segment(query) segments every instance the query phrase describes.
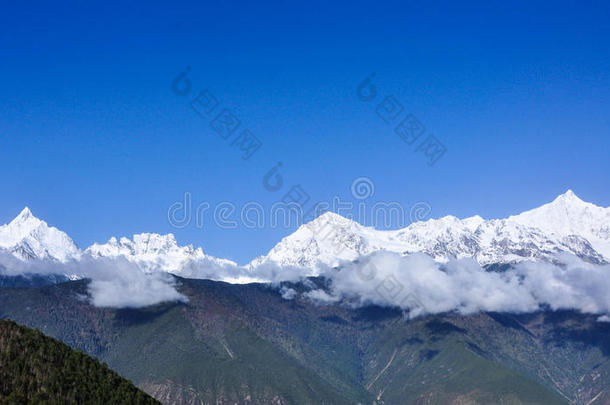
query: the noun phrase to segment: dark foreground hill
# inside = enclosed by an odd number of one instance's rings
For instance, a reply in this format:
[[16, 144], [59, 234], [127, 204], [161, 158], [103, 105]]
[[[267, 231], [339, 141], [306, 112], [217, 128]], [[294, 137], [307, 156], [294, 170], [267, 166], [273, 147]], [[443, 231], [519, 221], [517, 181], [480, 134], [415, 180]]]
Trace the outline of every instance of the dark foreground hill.
[[13, 322], [0, 320], [0, 404], [144, 404], [154, 404], [158, 402], [106, 367], [85, 354], [73, 350], [64, 344], [37, 331], [20, 326]]
[[178, 279], [181, 292], [189, 298], [188, 303], [169, 303], [141, 309], [107, 309], [93, 307], [82, 298], [87, 292], [86, 280], [36, 288], [0, 288], [0, 315], [34, 327], [108, 363], [112, 368], [164, 403], [171, 404], [555, 404], [571, 403], [596, 405], [610, 403], [610, 324], [597, 322], [595, 317], [569, 312], [543, 312], [525, 315], [487, 313], [469, 316], [450, 314], [424, 317], [406, 322], [399, 311], [374, 307], [355, 309], [336, 304], [319, 306], [300, 294], [291, 300], [284, 300], [276, 289], [259, 284], [235, 285], [203, 280]]

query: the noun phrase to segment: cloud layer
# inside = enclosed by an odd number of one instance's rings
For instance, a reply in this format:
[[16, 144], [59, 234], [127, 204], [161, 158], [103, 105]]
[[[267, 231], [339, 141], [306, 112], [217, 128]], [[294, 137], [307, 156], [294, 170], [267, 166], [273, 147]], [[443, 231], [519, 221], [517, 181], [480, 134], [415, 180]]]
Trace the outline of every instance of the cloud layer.
[[[610, 265], [598, 265], [585, 262], [573, 255], [563, 254], [556, 256], [556, 263], [524, 262], [499, 272], [485, 270], [473, 259], [456, 259], [443, 264], [436, 262], [428, 255], [420, 253], [407, 256], [385, 251], [379, 251], [353, 262], [344, 262], [337, 268], [324, 268], [318, 273], [329, 280], [328, 287], [321, 289], [312, 284], [304, 296], [319, 304], [342, 302], [355, 307], [375, 305], [403, 308], [410, 317], [447, 312], [470, 314], [482, 311], [521, 313], [532, 312], [547, 308], [552, 310], [567, 309], [601, 315], [600, 320], [606, 320], [603, 315], [610, 314]], [[281, 267], [272, 263], [267, 263], [251, 270], [232, 265], [223, 265], [194, 263], [186, 276], [232, 282], [265, 282], [277, 284], [283, 281], [299, 281], [312, 274], [310, 269], [288, 266]], [[279, 291], [285, 299], [295, 299], [296, 291], [282, 287]]]
[[[400, 255], [395, 253], [381, 251], [360, 258], [357, 262], [345, 262], [338, 268], [324, 268], [319, 274], [328, 279], [327, 287], [323, 289], [312, 283], [303, 283], [310, 289], [302, 295], [318, 304], [341, 303], [355, 307], [374, 305], [397, 307], [403, 309], [409, 317], [447, 312], [469, 314], [481, 311], [524, 313], [548, 308], [553, 310], [568, 309], [600, 315], [600, 320], [610, 320], [610, 265], [596, 265], [584, 262], [574, 256], [565, 254], [557, 257], [557, 264], [527, 262], [515, 265], [502, 272], [485, 271], [474, 259], [458, 259], [441, 265], [425, 254]], [[136, 264], [122, 257], [97, 259], [87, 256], [78, 261], [63, 263], [47, 261], [22, 262], [7, 254], [0, 254], [0, 275], [47, 274], [59, 274], [74, 278], [88, 278], [90, 300], [93, 305], [104, 307], [142, 307], [166, 301], [187, 301], [177, 290], [173, 278], [165, 272], [145, 272]], [[266, 263], [253, 270], [228, 263], [219, 263], [209, 259], [188, 263], [177, 275], [188, 278], [208, 279], [236, 283], [260, 282], [277, 284], [284, 299], [294, 299], [298, 294], [294, 289], [279, 285], [283, 281], [297, 282], [312, 274], [310, 269]]]
[[376, 305], [398, 307], [407, 311], [411, 317], [426, 314], [432, 314], [452, 311], [467, 314], [483, 311], [511, 312], [516, 313], [531, 312], [546, 308], [576, 310], [584, 313], [605, 314], [610, 313], [610, 265], [596, 265], [584, 262], [572, 255], [557, 256], [558, 264], [528, 262], [518, 264], [503, 272], [488, 272], [472, 259], [454, 260], [441, 265], [424, 254], [414, 254], [405, 257], [391, 252], [378, 252], [362, 258], [358, 262], [345, 264], [338, 270], [329, 268], [322, 274], [330, 279], [329, 290], [313, 290], [307, 293], [310, 298], [328, 302], [343, 301], [353, 306]]
[[0, 275], [6, 276], [31, 275], [63, 275], [70, 278], [86, 278], [91, 280], [88, 286], [89, 297], [92, 304], [101, 307], [143, 307], [169, 301], [186, 301], [186, 297], [178, 292], [174, 284], [174, 280], [169, 274], [159, 272], [146, 274], [135, 264], [121, 257], [94, 259], [85, 255], [81, 260], [64, 263], [39, 260], [25, 262], [15, 259], [11, 254], [0, 254]]

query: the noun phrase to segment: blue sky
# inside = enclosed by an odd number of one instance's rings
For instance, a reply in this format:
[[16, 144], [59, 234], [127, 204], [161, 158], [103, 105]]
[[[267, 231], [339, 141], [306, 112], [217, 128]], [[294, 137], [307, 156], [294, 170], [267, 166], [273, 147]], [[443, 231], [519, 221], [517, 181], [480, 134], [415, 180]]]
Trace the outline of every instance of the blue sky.
[[[281, 2], [260, 4], [220, 2], [214, 4], [135, 2], [126, 5], [106, 1], [58, 5], [13, 3], [4, 7], [0, 19], [0, 171], [2, 178], [0, 222], [8, 222], [27, 204], [39, 217], [67, 232], [82, 247], [116, 236], [145, 232], [174, 232], [180, 242], [202, 246], [207, 253], [244, 262], [269, 250], [289, 229], [220, 229], [214, 226], [173, 228], [166, 219], [169, 206], [191, 192], [193, 204], [229, 201], [241, 206], [251, 200], [270, 208], [292, 185], [300, 184], [315, 201], [339, 196], [351, 201], [350, 186], [355, 178], [366, 176], [375, 183], [375, 193], [367, 202], [396, 201], [407, 207], [424, 200], [432, 207], [431, 215], [502, 217], [546, 203], [570, 187], [583, 199], [605, 206], [610, 205], [610, 5], [603, 2], [444, 3], [382, 2]], [[198, 116], [188, 104], [204, 88], [241, 121], [263, 144], [248, 161], [210, 127], [210, 120]], [[448, 150], [434, 166], [393, 132], [396, 122], [386, 123], [376, 114], [377, 104], [390, 95], [402, 105], [402, 117], [412, 113]], [[280, 161], [284, 188], [275, 192], [263, 188], [262, 177]], [[171, 92], [172, 81], [188, 66], [192, 90], [186, 97]], [[356, 96], [357, 86], [373, 73], [377, 98], [365, 103]]]

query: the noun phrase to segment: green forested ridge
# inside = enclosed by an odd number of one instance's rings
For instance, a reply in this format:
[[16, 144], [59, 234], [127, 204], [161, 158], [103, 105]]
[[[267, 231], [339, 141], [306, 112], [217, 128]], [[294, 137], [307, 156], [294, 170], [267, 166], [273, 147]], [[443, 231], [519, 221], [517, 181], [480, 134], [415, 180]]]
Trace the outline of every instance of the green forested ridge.
[[12, 321], [0, 320], [0, 404], [152, 404], [159, 403], [110, 369], [92, 358], [52, 338], [45, 336], [41, 332], [18, 325]]

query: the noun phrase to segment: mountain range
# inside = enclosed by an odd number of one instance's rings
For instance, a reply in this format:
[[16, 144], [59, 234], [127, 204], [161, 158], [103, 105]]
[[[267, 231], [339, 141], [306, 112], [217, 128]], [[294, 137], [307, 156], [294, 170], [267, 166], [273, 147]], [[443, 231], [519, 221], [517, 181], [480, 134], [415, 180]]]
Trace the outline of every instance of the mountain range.
[[[548, 204], [505, 219], [486, 220], [478, 216], [460, 219], [451, 216], [414, 223], [403, 229], [384, 232], [327, 212], [280, 241], [269, 253], [244, 266], [205, 254], [204, 249], [178, 245], [174, 235], [141, 234], [79, 249], [66, 234], [38, 219], [26, 208], [10, 223], [0, 227], [0, 247], [11, 259], [6, 266], [43, 261], [68, 269], [73, 261], [94, 268], [90, 274], [103, 273], [99, 279], [56, 278], [51, 282], [24, 283], [18, 278], [0, 279], [0, 316], [34, 328], [108, 364], [115, 371], [164, 404], [480, 404], [610, 404], [610, 324], [606, 305], [597, 310], [591, 304], [607, 302], [606, 265], [610, 262], [609, 241], [610, 209], [586, 203], [569, 190]], [[526, 310], [484, 309], [462, 313], [455, 310], [429, 311], [413, 318], [399, 307], [368, 300], [359, 306], [349, 299], [321, 301], [314, 296], [330, 297], [337, 286], [351, 286], [354, 263], [389, 255], [391, 260], [376, 262], [388, 268], [394, 261], [415, 259], [416, 269], [405, 268], [405, 274], [417, 274], [419, 278], [403, 278], [405, 289], [421, 285], [420, 278], [431, 282], [433, 302], [419, 291], [418, 299], [429, 304], [445, 299], [469, 302], [468, 297], [452, 294], [447, 284], [492, 301], [528, 299], [528, 295], [504, 295], [511, 289], [521, 290], [533, 280], [540, 304]], [[188, 277], [193, 268], [206, 263], [235, 268], [255, 274], [273, 268], [289, 273], [292, 265], [309, 269], [312, 276], [273, 283], [231, 283]], [[146, 295], [159, 293], [158, 284], [146, 284], [137, 275], [155, 280], [161, 274], [183, 299], [164, 299], [137, 306], [97, 305], [93, 297], [99, 290], [112, 297], [129, 298], [139, 285]], [[472, 257], [485, 267], [533, 261], [537, 269], [525, 273], [470, 271], [467, 263], [451, 268], [453, 258]], [[572, 253], [588, 263], [577, 271], [551, 264], [561, 252]], [[390, 292], [390, 283], [357, 278], [357, 286], [365, 285], [378, 294]], [[104, 273], [103, 262], [117, 271]], [[318, 269], [336, 267], [317, 276]], [[427, 261], [438, 267], [438, 271], [427, 267]]]
[[[379, 250], [386, 250], [406, 255], [422, 251], [441, 263], [453, 258], [473, 257], [483, 266], [514, 263], [524, 261], [552, 261], [559, 252], [571, 253], [588, 262], [601, 264], [610, 262], [610, 210], [584, 201], [569, 190], [548, 204], [504, 219], [484, 219], [478, 216], [461, 219], [451, 216], [413, 223], [402, 229], [388, 231], [367, 227], [332, 212], [326, 212], [309, 223], [302, 225], [292, 234], [284, 238], [265, 255], [254, 259], [244, 267], [255, 274], [258, 266], [269, 263], [310, 268], [314, 276], [319, 265], [334, 266], [345, 260], [350, 261]], [[0, 249], [8, 252], [20, 260], [44, 259], [65, 263], [71, 260], [80, 260], [85, 254], [94, 258], [109, 257], [124, 257], [147, 272], [159, 270], [179, 275], [193, 264], [204, 262], [236, 266], [235, 262], [205, 254], [202, 248], [195, 248], [191, 245], [179, 246], [173, 234], [142, 233], [131, 237], [111, 238], [105, 243], [95, 243], [84, 250], [79, 249], [67, 234], [39, 219], [26, 207], [13, 221], [0, 227]]]

